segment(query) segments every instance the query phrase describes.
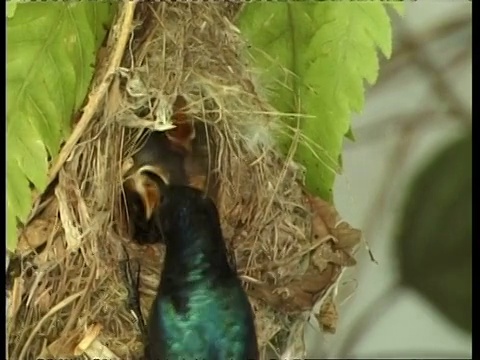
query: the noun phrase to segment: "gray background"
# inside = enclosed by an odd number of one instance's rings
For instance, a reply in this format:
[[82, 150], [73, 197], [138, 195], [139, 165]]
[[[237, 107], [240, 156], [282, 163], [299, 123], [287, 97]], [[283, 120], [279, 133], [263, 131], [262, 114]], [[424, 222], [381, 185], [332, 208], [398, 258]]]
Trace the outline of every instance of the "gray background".
[[[393, 59], [382, 64], [379, 83], [367, 93], [365, 112], [352, 120], [356, 142], [346, 142], [344, 154], [344, 174], [336, 179], [335, 200], [341, 215], [354, 226], [362, 229], [379, 264], [373, 264], [364, 250], [357, 255], [360, 264], [354, 273], [347, 276], [338, 300], [342, 302], [337, 333], [333, 336], [323, 335], [314, 330], [308, 331], [307, 342], [311, 356], [339, 357], [342, 343], [358, 317], [396, 278], [395, 259], [392, 249], [392, 237], [405, 188], [414, 173], [443, 145], [454, 137], [460, 129], [471, 124], [472, 91], [471, 22], [471, 1], [421, 1], [408, 3], [404, 19], [394, 19], [395, 36]], [[417, 294], [405, 292], [386, 311], [378, 314], [379, 319], [370, 329], [365, 328], [364, 333], [353, 353], [358, 357], [389, 355], [398, 358], [440, 356], [471, 356], [471, 337], [462, 333], [451, 325]]]

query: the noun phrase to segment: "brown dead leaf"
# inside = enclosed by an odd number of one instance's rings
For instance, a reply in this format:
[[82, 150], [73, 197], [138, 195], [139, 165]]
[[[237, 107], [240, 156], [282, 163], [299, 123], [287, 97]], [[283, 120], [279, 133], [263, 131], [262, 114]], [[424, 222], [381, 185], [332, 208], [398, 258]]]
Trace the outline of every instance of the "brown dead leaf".
[[[274, 308], [284, 313], [291, 314], [310, 310], [326, 288], [336, 280], [341, 267], [355, 266], [356, 262], [348, 250], [354, 247], [360, 240], [360, 231], [343, 222], [334, 207], [320, 199], [309, 196], [308, 200], [313, 211], [312, 226], [312, 235], [316, 241], [315, 248], [311, 253], [310, 261], [313, 266], [306, 270], [305, 274], [288, 282], [283, 281], [276, 286], [257, 286], [251, 291], [251, 295], [264, 301]], [[334, 315], [337, 309], [330, 307], [323, 312], [328, 310], [329, 324], [325, 321], [321, 324], [330, 331], [335, 331]]]
[[271, 286], [257, 286], [256, 288], [249, 290], [249, 295], [262, 300], [274, 308], [286, 314], [293, 314], [312, 309], [316, 301], [323, 290], [334, 281], [337, 271], [334, 265], [330, 264], [325, 271], [321, 272], [311, 269], [307, 271], [304, 275], [282, 286], [277, 287]]
[[326, 268], [327, 264], [332, 263], [344, 267], [348, 267], [356, 265], [356, 260], [349, 254], [346, 251], [333, 249], [335, 248], [331, 242], [329, 246], [320, 246], [313, 252], [311, 260], [322, 272], [324, 268]]
[[301, 278], [297, 280], [302, 290], [316, 295], [325, 289], [329, 285], [333, 282], [337, 274], [338, 270], [333, 264], [329, 264], [323, 272], [319, 272], [313, 269], [309, 269]]
[[317, 319], [319, 323], [322, 327], [324, 331], [334, 334], [336, 330], [338, 319], [338, 313], [337, 308], [333, 299], [332, 296], [328, 296], [323, 303], [318, 315], [317, 314]]
[[328, 251], [332, 252], [331, 248], [331, 244], [329, 243], [324, 243], [319, 246], [311, 255], [311, 263], [317, 267], [320, 272], [322, 272], [326, 269], [330, 262], [330, 259], [327, 255], [327, 259], [325, 256]]
[[331, 234], [338, 240], [335, 244], [335, 249], [350, 250], [360, 243], [362, 235], [362, 233], [360, 230], [353, 228], [346, 222], [342, 222], [338, 224], [336, 228], [331, 229]]
[[294, 284], [287, 287], [275, 288], [270, 294], [276, 297], [275, 302], [277, 304], [277, 308], [281, 309], [282, 312], [287, 313], [296, 313], [310, 309], [313, 305], [313, 294], [303, 291], [298, 284]]
[[21, 234], [17, 248], [18, 252], [21, 254], [32, 251], [33, 250], [44, 244], [54, 231], [56, 231], [55, 227], [55, 223], [54, 219], [45, 219], [39, 218], [32, 221], [24, 230]]
[[46, 200], [48, 203], [41, 213], [26, 226], [19, 237], [19, 241], [17, 245], [17, 251], [21, 254], [29, 253], [33, 250], [44, 244], [54, 233], [58, 231], [58, 227], [55, 225], [58, 212], [58, 206], [57, 201], [51, 200]]
[[315, 238], [323, 238], [332, 235], [337, 241], [334, 242], [340, 243], [339, 248], [353, 247], [360, 242], [361, 234], [360, 230], [352, 228], [347, 222], [343, 221], [341, 217], [332, 205], [318, 197], [314, 197], [308, 194], [307, 199], [313, 212], [312, 229], [314, 239]]
[[57, 259], [66, 257], [66, 252], [65, 245], [62, 239], [61, 235], [63, 230], [62, 231], [60, 223], [57, 219], [57, 223], [55, 226], [56, 230], [58, 227], [59, 231], [54, 234], [54, 238], [50, 241], [50, 240], [47, 241], [47, 245], [43, 251], [35, 255], [33, 259], [33, 263], [38, 267], [40, 267], [45, 264], [51, 261], [55, 261]]
[[356, 262], [350, 252], [361, 241], [361, 231], [353, 228], [346, 222], [342, 220], [335, 208], [327, 202], [319, 198], [308, 195], [307, 198], [313, 212], [312, 225], [312, 236], [314, 240], [322, 242], [316, 247], [311, 256], [312, 263], [322, 272], [330, 262], [340, 266], [354, 266]]
[[[318, 229], [325, 229], [326, 231], [323, 236], [330, 234], [330, 229], [335, 228], [336, 223], [341, 219], [334, 207], [329, 203], [325, 201], [318, 197], [315, 197], [311, 195], [307, 195], [307, 200], [313, 212], [315, 221], [312, 221], [312, 228], [316, 222], [320, 223], [320, 219], [324, 226], [322, 228], [318, 227]], [[315, 227], [313, 230], [316, 231]]]
[[52, 254], [53, 256], [54, 254], [52, 249], [46, 249], [34, 257], [33, 262], [35, 266], [39, 267], [49, 261], [49, 258], [52, 258]]

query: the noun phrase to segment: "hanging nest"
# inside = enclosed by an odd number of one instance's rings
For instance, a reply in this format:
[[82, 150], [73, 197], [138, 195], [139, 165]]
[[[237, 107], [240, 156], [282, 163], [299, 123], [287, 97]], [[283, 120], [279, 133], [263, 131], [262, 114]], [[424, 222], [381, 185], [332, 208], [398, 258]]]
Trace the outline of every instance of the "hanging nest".
[[137, 322], [127, 305], [128, 293], [120, 267], [127, 256], [132, 260], [141, 259], [140, 287], [142, 312], [147, 315], [159, 281], [164, 250], [162, 245], [140, 245], [131, 240], [122, 187], [124, 161], [142, 146], [141, 135], [145, 128], [160, 130], [168, 127], [169, 121], [175, 114], [174, 103], [181, 96], [186, 104], [182, 114], [204, 125], [204, 137], [198, 136], [199, 146], [193, 149], [192, 160], [198, 187], [215, 189], [213, 195], [220, 212], [225, 239], [254, 308], [261, 358], [280, 356], [304, 357], [302, 330], [307, 317], [313, 315], [324, 329], [334, 332], [337, 315], [332, 291], [344, 268], [356, 264], [351, 253], [360, 240], [360, 233], [341, 220], [335, 210], [327, 203], [306, 193], [302, 186], [304, 171], [288, 157], [283, 156], [276, 148], [274, 140], [282, 129], [277, 115], [265, 99], [246, 58], [246, 45], [232, 23], [241, 5], [225, 3], [176, 4], [127, 2], [121, 9], [104, 49], [100, 51], [98, 68], [87, 105], [57, 163], [58, 176], [33, 209], [31, 219], [21, 234], [16, 254], [11, 258], [8, 318], [8, 357], [19, 360], [51, 357], [128, 359], [141, 358], [143, 347]]

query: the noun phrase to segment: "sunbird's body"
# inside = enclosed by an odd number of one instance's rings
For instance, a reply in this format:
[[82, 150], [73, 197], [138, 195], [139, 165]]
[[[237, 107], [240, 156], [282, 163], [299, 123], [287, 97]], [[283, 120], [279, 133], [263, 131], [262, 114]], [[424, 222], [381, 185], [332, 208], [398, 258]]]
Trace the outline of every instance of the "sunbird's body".
[[146, 349], [146, 358], [151, 360], [164, 359], [216, 359], [220, 360], [233, 359], [241, 360], [258, 358], [258, 349], [252, 310], [246, 294], [236, 273], [229, 265], [217, 210], [213, 202], [196, 189], [184, 186], [166, 186], [162, 191], [162, 199], [158, 210], [154, 215], [158, 227], [162, 229], [163, 236], [166, 246], [166, 257], [157, 296], [153, 304], [149, 320], [148, 343]]

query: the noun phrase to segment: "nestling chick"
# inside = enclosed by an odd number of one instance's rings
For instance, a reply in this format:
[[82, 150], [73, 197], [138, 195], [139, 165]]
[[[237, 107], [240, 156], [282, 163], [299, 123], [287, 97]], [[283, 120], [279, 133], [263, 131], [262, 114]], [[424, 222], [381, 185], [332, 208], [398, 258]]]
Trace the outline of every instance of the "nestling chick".
[[171, 141], [173, 147], [177, 147], [178, 151], [183, 152], [187, 154], [192, 152], [192, 142], [196, 136], [196, 129], [192, 120], [187, 116], [185, 112], [187, 109], [187, 102], [184, 97], [179, 95], [176, 99], [173, 105], [173, 112], [172, 121], [176, 126], [174, 129], [166, 131], [167, 138]]
[[[153, 208], [158, 201], [160, 195], [157, 188], [153, 188], [140, 194], [136, 191], [125, 187], [125, 199], [127, 206], [130, 236], [135, 241], [140, 244], [153, 244], [158, 243], [160, 235], [160, 230], [155, 228], [152, 220], [148, 216], [148, 209]], [[150, 177], [149, 177], [140, 173], [136, 175], [137, 179], [145, 184], [151, 181]]]
[[165, 183], [170, 184], [192, 185], [201, 188], [206, 185], [206, 177], [208, 169], [208, 160], [205, 154], [204, 143], [207, 139], [203, 136], [206, 130], [202, 123], [194, 123], [193, 119], [187, 115], [187, 103], [184, 96], [178, 95], [172, 107], [172, 123], [177, 126], [170, 131], [149, 133], [147, 140], [134, 156], [126, 160], [124, 164], [124, 186], [130, 223], [130, 232], [133, 239], [140, 243], [155, 243], [158, 239], [157, 229], [152, 225], [151, 218], [153, 210], [158, 202], [159, 190], [157, 186], [150, 178], [148, 173], [152, 173], [161, 178]]
[[148, 342], [145, 352], [146, 359], [237, 359], [241, 360], [258, 358], [258, 349], [252, 309], [246, 294], [236, 273], [229, 265], [217, 209], [212, 200], [204, 196], [201, 191], [190, 187], [172, 185], [161, 188], [162, 199], [158, 209], [153, 215], [158, 227], [162, 229], [163, 236], [166, 246], [165, 262], [156, 298], [152, 306], [148, 327]]
[[184, 155], [172, 149], [172, 145], [165, 133], [159, 132], [153, 132], [148, 135], [147, 141], [131, 159], [129, 164], [125, 165], [124, 172], [124, 186], [132, 236], [138, 243], [154, 243], [158, 241], [159, 235], [151, 220], [152, 214], [158, 203], [160, 195], [158, 186], [156, 182], [152, 180], [149, 174], [153, 174], [162, 179], [165, 183], [182, 184], [187, 184], [188, 180], [184, 165]]

